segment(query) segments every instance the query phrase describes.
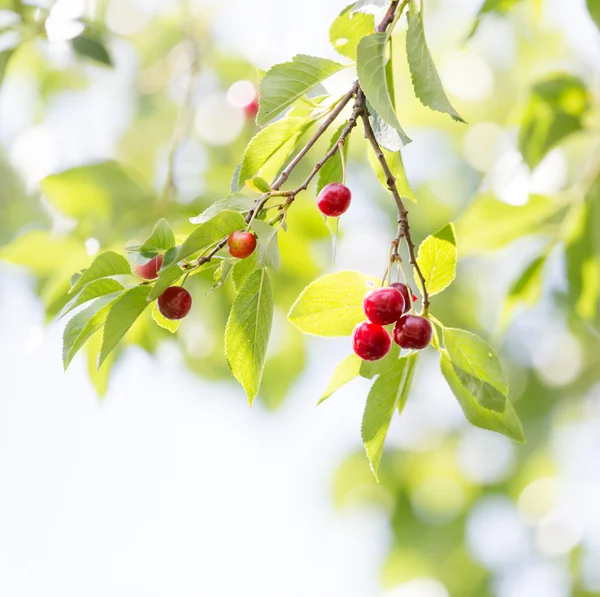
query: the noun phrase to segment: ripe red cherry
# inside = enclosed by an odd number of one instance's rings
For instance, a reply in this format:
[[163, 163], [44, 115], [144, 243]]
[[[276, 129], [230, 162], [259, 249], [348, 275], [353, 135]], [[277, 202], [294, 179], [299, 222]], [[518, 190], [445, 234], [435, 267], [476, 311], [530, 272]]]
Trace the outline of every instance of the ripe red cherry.
[[331, 183], [324, 186], [317, 198], [317, 204], [321, 212], [328, 217], [337, 217], [346, 212], [350, 205], [351, 199], [351, 192], [345, 185], [338, 183]]
[[178, 320], [184, 318], [189, 312], [192, 306], [192, 298], [189, 292], [181, 286], [173, 286], [168, 288], [162, 293], [158, 299], [158, 308], [161, 314], [166, 318], [172, 320]]
[[245, 114], [248, 119], [254, 119], [258, 112], [259, 106], [259, 102], [258, 97], [255, 97], [250, 103], [246, 104], [243, 108]]
[[391, 347], [391, 338], [387, 331], [379, 325], [367, 322], [363, 322], [354, 329], [352, 336], [353, 350], [362, 360], [373, 361], [378, 360], [384, 357], [389, 351]]
[[418, 299], [414, 294], [413, 296], [411, 289], [406, 284], [397, 282], [390, 284], [390, 286], [399, 290], [403, 296], [405, 303], [403, 314], [409, 311], [411, 307], [411, 302], [410, 298], [412, 297], [412, 303], [416, 302]]
[[363, 308], [366, 316], [371, 322], [382, 326], [396, 322], [401, 317], [404, 312], [405, 306], [404, 298], [398, 289], [389, 286], [372, 290], [366, 294], [363, 300]]
[[255, 250], [257, 241], [255, 236], [252, 232], [234, 231], [230, 235], [227, 241], [229, 253], [234, 257], [242, 259], [249, 257]]
[[141, 278], [148, 280], [152, 280], [157, 278], [159, 270], [162, 265], [163, 261], [163, 255], [157, 255], [146, 263], [142, 265], [134, 265], [134, 273]]
[[394, 341], [403, 348], [408, 349], [423, 349], [430, 343], [432, 336], [432, 327], [430, 322], [423, 317], [409, 314], [401, 317], [397, 322], [393, 331]]

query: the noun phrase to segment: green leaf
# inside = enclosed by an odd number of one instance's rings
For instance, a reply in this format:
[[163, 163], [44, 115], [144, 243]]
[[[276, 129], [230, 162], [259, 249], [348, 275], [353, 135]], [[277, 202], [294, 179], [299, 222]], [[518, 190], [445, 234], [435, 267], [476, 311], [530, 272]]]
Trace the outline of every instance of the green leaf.
[[266, 163], [277, 153], [285, 147], [285, 159], [307, 127], [307, 121], [303, 118], [285, 118], [269, 125], [257, 133], [249, 142], [244, 152], [239, 177], [240, 185], [257, 174]]
[[410, 139], [403, 130], [398, 121], [391, 98], [386, 75], [385, 62], [385, 51], [388, 38], [386, 33], [374, 33], [361, 39], [358, 46], [357, 61], [357, 67], [358, 79], [367, 99], [377, 114], [399, 134], [403, 145], [409, 143]]
[[357, 48], [358, 44], [363, 37], [373, 32], [375, 27], [373, 16], [356, 12], [352, 12], [355, 5], [350, 3], [339, 15], [332, 24], [329, 31], [330, 41], [336, 51], [341, 54], [355, 61], [357, 54]]
[[408, 14], [408, 28], [406, 40], [406, 52], [415, 94], [423, 105], [433, 110], [448, 114], [456, 121], [465, 122], [448, 100], [441, 81], [426, 42], [421, 13], [416, 13], [411, 2], [411, 9]]
[[[330, 183], [339, 183], [343, 182], [343, 176], [342, 159], [339, 149], [333, 156], [326, 161], [319, 171], [317, 182], [317, 194], [321, 191], [323, 187]], [[334, 147], [338, 141], [342, 132], [347, 124], [343, 123], [336, 131], [333, 135], [329, 144], [328, 151]], [[347, 157], [348, 149], [349, 136], [343, 145], [341, 149], [344, 153], [344, 157]]]
[[126, 258], [119, 254], [111, 251], [98, 254], [88, 269], [86, 269], [71, 288], [69, 291], [70, 295], [79, 290], [89, 283], [99, 279], [106, 278], [111, 276], [131, 274], [131, 270], [130, 265]]
[[165, 318], [160, 312], [158, 308], [158, 304], [155, 303], [152, 310], [152, 317], [155, 322], [162, 328], [167, 330], [172, 333], [175, 333], [178, 329], [180, 325], [182, 320], [173, 320]]
[[508, 393], [508, 386], [499, 360], [492, 348], [484, 341], [474, 334], [456, 328], [444, 328], [443, 334], [445, 347], [447, 351], [456, 375], [471, 395], [475, 397], [484, 408], [500, 412], [504, 410]]
[[256, 263], [258, 268], [269, 266], [275, 270], [278, 270], [280, 265], [280, 257], [278, 244], [277, 229], [265, 222], [258, 220], [254, 220], [252, 224], [252, 230], [256, 233], [257, 239], [257, 259]]
[[[396, 185], [403, 200], [408, 199], [416, 204], [417, 199], [412, 190], [408, 181], [404, 167], [402, 157], [400, 151], [389, 151], [386, 149], [381, 149], [396, 180]], [[386, 177], [376, 156], [372, 148], [370, 146], [367, 154], [370, 165], [377, 178], [384, 189], [388, 190]]]
[[389, 4], [390, 0], [358, 0], [354, 5], [352, 12], [359, 12], [367, 14], [375, 14], [382, 8]]
[[106, 395], [108, 388], [111, 370], [116, 358], [118, 351], [113, 352], [105, 362], [102, 368], [98, 370], [97, 365], [97, 361], [102, 339], [101, 335], [94, 335], [86, 342], [87, 368], [87, 374], [101, 400]]
[[394, 366], [400, 355], [400, 348], [396, 343], [392, 342], [391, 349], [385, 357], [376, 361], [362, 361], [359, 374], [362, 378], [372, 379], [376, 376], [386, 372]]
[[442, 373], [459, 403], [468, 421], [475, 426], [500, 433], [521, 443], [525, 442], [522, 425], [510, 400], [506, 400], [506, 406], [502, 413], [492, 411], [481, 406], [473, 395], [463, 386], [454, 369], [447, 353], [442, 352], [440, 364]]
[[[426, 238], [419, 247], [417, 262], [424, 277], [427, 290], [430, 296], [440, 293], [451, 284], [455, 277], [456, 271], [457, 254], [455, 233], [453, 224], [449, 223], [434, 234]], [[415, 272], [416, 285], [421, 286], [419, 278]]]
[[252, 273], [258, 268], [257, 263], [257, 253], [256, 251], [246, 259], [237, 260], [233, 267], [232, 273], [232, 277], [235, 288], [239, 292], [245, 281], [249, 276]]
[[112, 59], [106, 47], [102, 41], [96, 37], [91, 36], [87, 34], [83, 34], [71, 40], [71, 44], [74, 51], [79, 55], [97, 62], [106, 66], [114, 66]]
[[170, 286], [174, 284], [182, 277], [184, 273], [177, 263], [173, 263], [166, 267], [163, 266], [159, 271], [159, 277], [150, 288], [150, 291], [146, 299], [150, 301], [158, 299], [163, 292]]
[[85, 286], [77, 296], [76, 296], [64, 306], [59, 315], [59, 319], [63, 317], [77, 307], [102, 296], [119, 293], [125, 289], [119, 282], [110, 278], [103, 278], [94, 281]]
[[207, 294], [221, 287], [225, 282], [228, 277], [231, 273], [236, 260], [232, 259], [223, 259], [219, 264], [215, 271], [213, 275], [213, 285]]
[[270, 191], [271, 190], [269, 184], [262, 178], [258, 176], [256, 176], [251, 179], [253, 186], [261, 192], [265, 193]]
[[504, 303], [502, 318], [505, 325], [516, 306], [520, 304], [531, 306], [538, 302], [541, 296], [543, 280], [543, 271], [547, 258], [547, 253], [533, 260], [511, 286]]
[[225, 210], [235, 211], [242, 213], [246, 213], [252, 209], [255, 203], [255, 199], [239, 194], [232, 194], [226, 198], [215, 202], [200, 214], [188, 220], [193, 224], [202, 224], [208, 221], [221, 212]]
[[561, 74], [534, 85], [527, 110], [522, 122], [519, 138], [519, 148], [526, 162], [531, 169], [535, 168], [550, 150], [571, 134], [583, 129], [583, 118], [591, 107], [590, 94], [581, 80], [571, 75]]
[[156, 225], [151, 234], [139, 248], [139, 252], [150, 251], [167, 251], [176, 246], [175, 236], [169, 224], [165, 219], [161, 219]]
[[244, 218], [238, 213], [230, 210], [223, 210], [206, 222], [198, 226], [188, 237], [182, 245], [177, 256], [177, 261], [181, 261], [187, 258], [208, 246], [226, 237], [234, 231], [244, 229], [246, 225]]
[[258, 392], [265, 364], [267, 348], [273, 317], [273, 301], [271, 285], [266, 269], [262, 268], [254, 271], [245, 281], [238, 293], [232, 307], [225, 331], [225, 354], [234, 376], [240, 383], [246, 392], [251, 405]]
[[545, 197], [537, 195], [531, 195], [527, 204], [520, 206], [509, 205], [497, 199], [493, 195], [486, 194], [475, 199], [458, 219], [455, 224], [461, 257], [477, 254], [483, 251], [490, 251], [502, 248], [521, 237], [532, 234], [539, 234], [556, 231], [556, 225], [548, 226], [543, 225], [563, 207]]
[[111, 306], [104, 328], [103, 340], [98, 363], [99, 369], [108, 356], [148, 305], [147, 299], [150, 289], [148, 285], [139, 285], [127, 291], [118, 297]]
[[78, 313], [72, 318], [68, 322], [63, 333], [63, 365], [66, 370], [77, 352], [94, 333], [104, 325], [107, 316], [113, 303], [117, 299], [111, 295], [106, 295], [97, 299], [88, 307]]
[[320, 398], [317, 404], [320, 404], [332, 395], [336, 391], [360, 374], [361, 365], [363, 362], [356, 354], [352, 353], [340, 362], [335, 369], [332, 377], [326, 389]]
[[350, 335], [357, 324], [365, 320], [362, 304], [365, 294], [370, 290], [381, 285], [381, 281], [376, 278], [366, 276], [358, 272], [350, 271], [343, 271], [323, 276], [315, 280], [304, 289], [289, 311], [288, 320], [303, 333], [329, 337]]
[[260, 93], [259, 110], [256, 121], [259, 126], [264, 126], [318, 84], [345, 67], [341, 64], [327, 59], [303, 55], [297, 55], [291, 61], [273, 66], [265, 75], [260, 82]]
[[404, 388], [407, 374], [407, 358], [397, 360], [393, 368], [378, 377], [369, 392], [362, 422], [361, 435], [373, 474], [379, 481], [378, 474], [379, 464], [390, 423], [396, 407], [401, 411], [406, 401], [408, 393]]
[[600, 0], [587, 0], [587, 8], [591, 18], [600, 30]]

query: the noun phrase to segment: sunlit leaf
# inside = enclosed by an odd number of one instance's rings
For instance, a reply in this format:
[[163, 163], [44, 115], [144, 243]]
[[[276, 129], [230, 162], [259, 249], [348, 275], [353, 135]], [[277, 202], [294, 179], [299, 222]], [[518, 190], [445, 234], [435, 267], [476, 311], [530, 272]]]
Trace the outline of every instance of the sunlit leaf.
[[332, 377], [326, 389], [321, 396], [318, 402], [320, 404], [332, 395], [336, 391], [360, 374], [361, 364], [364, 362], [356, 354], [352, 353], [340, 362], [335, 369]]
[[368, 379], [372, 379], [378, 375], [386, 372], [393, 367], [400, 354], [400, 346], [393, 342], [390, 350], [384, 358], [376, 361], [361, 361], [360, 376]]
[[176, 320], [168, 319], [161, 314], [158, 308], [158, 304], [155, 303], [152, 310], [152, 318], [156, 324], [174, 334], [178, 329], [180, 325], [182, 320]]
[[257, 257], [256, 266], [259, 268], [268, 266], [277, 271], [280, 265], [280, 257], [278, 245], [277, 229], [265, 222], [256, 219], [252, 224], [252, 230], [256, 233], [257, 239], [257, 249], [256, 247]]
[[[402, 199], [408, 199], [413, 202], [417, 201], [416, 197], [413, 192], [408, 181], [400, 151], [390, 151], [383, 149], [382, 151], [390, 169], [396, 180], [396, 185]], [[383, 188], [388, 190], [387, 180], [383, 170], [372, 148], [370, 146], [367, 156], [372, 169]]]
[[[317, 195], [323, 187], [330, 183], [339, 183], [343, 182], [343, 177], [342, 158], [339, 151], [343, 151], [345, 158], [348, 152], [348, 143], [349, 139], [348, 137], [342, 146], [331, 158], [326, 161], [319, 171], [317, 181]], [[346, 125], [343, 123], [333, 135], [329, 143], [328, 151], [333, 148], [338, 141], [342, 132]]]
[[233, 194], [224, 199], [215, 202], [200, 214], [190, 219], [191, 224], [202, 224], [208, 221], [221, 212], [225, 210], [236, 211], [242, 213], [246, 213], [251, 210], [255, 203], [255, 199], [239, 194]]
[[119, 254], [111, 251], [98, 254], [89, 267], [82, 274], [68, 292], [72, 294], [78, 291], [87, 284], [96, 280], [118, 275], [126, 275], [131, 273], [131, 268], [129, 263], [126, 258]]
[[122, 284], [110, 278], [103, 278], [94, 281], [88, 284], [71, 300], [64, 306], [60, 313], [59, 318], [63, 317], [77, 307], [102, 296], [118, 293], [124, 290]]
[[[449, 223], [437, 232], [424, 240], [419, 247], [417, 262], [425, 280], [425, 285], [430, 296], [441, 292], [451, 284], [455, 277], [456, 271], [457, 254], [455, 233], [453, 224]], [[415, 280], [420, 288], [420, 280], [415, 271]]]
[[139, 248], [140, 252], [157, 250], [160, 251], [167, 251], [176, 246], [175, 236], [169, 224], [165, 219], [161, 219], [155, 226], [151, 234]]
[[363, 37], [374, 31], [374, 16], [355, 11], [355, 4], [353, 3], [346, 7], [333, 22], [329, 31], [330, 40], [335, 50], [339, 53], [353, 60], [356, 60], [357, 48], [358, 44]]

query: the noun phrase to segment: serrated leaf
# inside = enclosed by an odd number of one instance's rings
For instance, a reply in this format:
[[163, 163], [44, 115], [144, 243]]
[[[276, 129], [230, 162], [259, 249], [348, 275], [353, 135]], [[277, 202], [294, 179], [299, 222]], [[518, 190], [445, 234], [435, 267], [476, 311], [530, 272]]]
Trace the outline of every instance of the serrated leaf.
[[358, 44], [363, 37], [373, 32], [375, 27], [374, 23], [374, 19], [372, 15], [362, 13], [354, 11], [355, 5], [354, 3], [346, 7], [333, 22], [329, 31], [330, 42], [337, 52], [355, 61], [357, 53], [357, 48]]
[[459, 250], [462, 257], [479, 253], [479, 252], [499, 249], [519, 238], [531, 234], [542, 234], [546, 232], [551, 233], [556, 230], [556, 225], [544, 226], [551, 216], [557, 213], [562, 207], [546, 197], [535, 195], [531, 195], [527, 204], [520, 206], [509, 205], [497, 199], [493, 195], [488, 194], [477, 197], [455, 222]]
[[159, 277], [150, 288], [150, 291], [147, 297], [147, 301], [157, 300], [163, 292], [170, 286], [174, 284], [182, 277], [184, 273], [177, 263], [174, 263], [166, 267], [162, 267], [159, 272]]
[[357, 59], [357, 68], [358, 78], [362, 89], [368, 101], [377, 114], [400, 135], [401, 143], [405, 145], [411, 141], [403, 130], [398, 121], [391, 98], [386, 73], [385, 51], [388, 38], [386, 33], [374, 33], [361, 39], [358, 46]]
[[171, 320], [164, 317], [160, 312], [158, 308], [158, 304], [155, 303], [152, 310], [152, 319], [162, 328], [167, 330], [172, 333], [175, 333], [178, 329], [180, 325], [182, 320]]
[[119, 282], [110, 278], [105, 278], [91, 282], [81, 290], [81, 292], [65, 305], [58, 316], [59, 320], [74, 309], [96, 298], [107, 295], [119, 293], [125, 289]]
[[245, 281], [251, 273], [257, 269], [257, 253], [256, 251], [246, 259], [237, 260], [233, 267], [232, 274], [233, 283], [237, 291], [239, 291]]
[[350, 335], [357, 324], [365, 320], [362, 304], [365, 294], [370, 290], [381, 285], [381, 280], [353, 271], [342, 271], [336, 273], [323, 276], [315, 280], [304, 289], [289, 311], [288, 320], [303, 333], [326, 337]]
[[359, 12], [367, 14], [375, 14], [384, 7], [389, 4], [390, 0], [357, 0], [354, 5], [352, 12]]
[[225, 335], [225, 354], [234, 376], [238, 380], [245, 390], [251, 405], [258, 392], [264, 368], [268, 343], [273, 317], [273, 301], [271, 285], [266, 269], [262, 268], [250, 274], [239, 291], [233, 304], [226, 328]]
[[176, 246], [175, 236], [167, 220], [161, 219], [156, 224], [151, 234], [139, 248], [139, 252], [150, 251], [167, 251]]
[[[340, 154], [340, 149], [334, 155], [325, 162], [319, 171], [317, 182], [317, 194], [321, 191], [323, 187], [330, 183], [339, 183], [343, 182], [343, 177], [342, 158]], [[336, 131], [331, 138], [328, 151], [333, 148], [338, 141], [342, 132], [347, 124], [343, 123]], [[345, 152], [343, 157], [347, 157], [348, 149], [349, 136], [342, 146], [341, 151]]]
[[[426, 238], [421, 244], [418, 251], [417, 263], [424, 277], [427, 290], [430, 296], [440, 293], [451, 284], [455, 277], [456, 271], [457, 254], [455, 233], [453, 224], [449, 223], [434, 234]], [[415, 271], [415, 280], [420, 289], [420, 280]]]
[[223, 259], [219, 264], [215, 271], [213, 275], [213, 285], [207, 294], [219, 288], [223, 285], [230, 274], [236, 261], [232, 259]]
[[235, 211], [242, 213], [246, 213], [252, 209], [255, 203], [255, 199], [239, 194], [234, 194], [214, 203], [197, 216], [189, 219], [192, 224], [202, 224], [208, 221], [221, 212], [225, 210]]
[[[400, 151], [389, 151], [386, 149], [382, 149], [384, 155], [392, 173], [396, 180], [396, 186], [403, 200], [408, 199], [416, 204], [417, 199], [411, 188], [407, 178]], [[368, 160], [371, 167], [377, 178], [384, 189], [388, 190], [386, 177], [376, 156], [372, 148], [369, 145], [368, 156]]]
[[106, 295], [95, 300], [91, 305], [75, 315], [67, 324], [63, 333], [63, 366], [66, 371], [74, 356], [90, 337], [103, 326], [110, 309], [116, 298], [111, 295]]
[[239, 176], [240, 187], [247, 180], [255, 176], [272, 157], [284, 147], [290, 148], [285, 151], [286, 155], [283, 159], [285, 160], [289, 152], [306, 129], [307, 123], [306, 118], [286, 118], [274, 122], [258, 132], [250, 141], [244, 151]]
[[441, 81], [427, 45], [423, 28], [422, 15], [413, 11], [411, 2], [411, 9], [408, 14], [408, 30], [406, 40], [406, 52], [415, 94], [423, 105], [433, 110], [448, 114], [456, 121], [465, 122], [448, 100]]
[[508, 386], [500, 362], [493, 349], [483, 340], [474, 334], [463, 330], [452, 328], [444, 328], [443, 334], [445, 347], [457, 377], [470, 394], [475, 397], [484, 408], [500, 412], [504, 410], [508, 393]]
[[370, 465], [374, 475], [378, 479], [379, 464], [390, 423], [396, 407], [401, 411], [409, 394], [404, 389], [407, 370], [407, 360], [404, 358], [397, 361], [393, 368], [378, 377], [374, 383], [368, 395], [362, 422], [361, 435]]
[[361, 365], [363, 362], [356, 354], [352, 353], [340, 362], [335, 369], [332, 377], [326, 389], [321, 396], [317, 404], [320, 404], [332, 395], [336, 391], [360, 374]]
[[486, 409], [479, 404], [477, 400], [462, 384], [457, 376], [447, 353], [442, 351], [440, 364], [442, 373], [459, 403], [468, 421], [475, 426], [500, 433], [521, 443], [525, 442], [522, 425], [511, 402], [507, 399], [504, 411], [501, 413]]
[[100, 279], [118, 275], [124, 275], [131, 274], [131, 268], [129, 263], [126, 258], [119, 254], [111, 251], [107, 251], [96, 256], [89, 268], [85, 270], [68, 292], [72, 294], [91, 282]]
[[108, 356], [148, 305], [147, 297], [150, 291], [150, 287], [146, 285], [139, 285], [127, 291], [119, 296], [112, 304], [107, 316], [104, 327], [103, 340], [98, 363], [99, 369]]
[[600, 0], [587, 0], [586, 5], [587, 3], [587, 8], [590, 16], [596, 25], [599, 30], [600, 28]]
[[86, 34], [82, 34], [71, 40], [71, 44], [74, 51], [79, 55], [97, 62], [106, 66], [113, 66], [113, 61], [104, 43], [98, 38]]
[[393, 342], [390, 350], [384, 358], [376, 361], [362, 361], [359, 373], [361, 377], [368, 379], [372, 379], [376, 376], [385, 373], [394, 366], [400, 355], [400, 346]]
[[550, 150], [571, 134], [583, 129], [583, 119], [591, 107], [591, 100], [590, 95], [582, 80], [571, 75], [559, 74], [537, 84], [533, 88], [526, 113], [522, 121], [519, 137], [519, 148], [526, 162], [531, 169], [535, 168]]
[[187, 258], [208, 246], [222, 239], [230, 234], [234, 231], [244, 229], [246, 225], [244, 218], [238, 213], [230, 210], [223, 210], [209, 220], [201, 224], [189, 235], [180, 248], [177, 257], [177, 261], [181, 261]]
[[258, 268], [269, 266], [275, 270], [278, 270], [280, 265], [280, 258], [277, 234], [278, 230], [274, 227], [265, 222], [259, 220], [255, 220], [252, 224], [252, 230], [256, 233], [257, 239], [257, 259], [256, 263]]
[[341, 64], [327, 59], [303, 55], [297, 55], [291, 61], [273, 66], [265, 75], [260, 82], [260, 91], [259, 110], [256, 121], [259, 126], [264, 126], [318, 84], [345, 67]]

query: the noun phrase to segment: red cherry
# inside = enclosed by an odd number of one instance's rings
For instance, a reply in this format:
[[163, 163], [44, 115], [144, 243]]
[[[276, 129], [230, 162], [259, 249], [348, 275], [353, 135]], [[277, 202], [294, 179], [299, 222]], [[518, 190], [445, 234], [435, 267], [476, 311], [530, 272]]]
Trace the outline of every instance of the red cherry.
[[255, 236], [252, 232], [234, 231], [230, 235], [227, 241], [229, 253], [234, 257], [242, 259], [249, 257], [255, 250], [257, 241]]
[[410, 297], [412, 297], [412, 303], [416, 302], [418, 299], [414, 294], [413, 296], [411, 289], [406, 284], [397, 282], [390, 284], [390, 286], [399, 290], [403, 296], [405, 303], [405, 305], [403, 313], [407, 313], [411, 307], [411, 302]]
[[167, 288], [158, 299], [158, 308], [161, 314], [166, 318], [172, 320], [178, 320], [184, 318], [189, 312], [192, 306], [192, 298], [190, 294], [185, 288], [178, 286], [173, 286]]
[[134, 265], [134, 273], [141, 278], [148, 280], [152, 280], [157, 278], [159, 274], [159, 270], [162, 265], [164, 259], [163, 255], [157, 255], [146, 263], [142, 265]]
[[387, 331], [379, 325], [367, 322], [363, 322], [355, 327], [352, 335], [353, 349], [356, 354], [363, 360], [372, 361], [378, 360], [384, 357], [389, 351], [391, 347], [391, 338]]
[[372, 290], [366, 294], [363, 300], [363, 308], [366, 316], [371, 322], [382, 326], [396, 322], [401, 317], [404, 312], [405, 306], [404, 298], [398, 289], [390, 286]]
[[408, 349], [423, 349], [430, 343], [432, 336], [432, 326], [428, 319], [420, 316], [407, 314], [401, 317], [397, 322], [393, 331], [394, 341], [403, 348]]
[[338, 183], [331, 183], [324, 186], [317, 198], [317, 204], [321, 212], [325, 215], [331, 217], [337, 217], [346, 212], [350, 205], [351, 199], [351, 192], [345, 185]]
[[254, 119], [258, 113], [259, 107], [259, 102], [258, 97], [255, 97], [250, 103], [246, 104], [243, 108], [245, 114], [248, 119]]

